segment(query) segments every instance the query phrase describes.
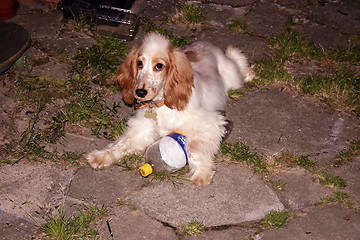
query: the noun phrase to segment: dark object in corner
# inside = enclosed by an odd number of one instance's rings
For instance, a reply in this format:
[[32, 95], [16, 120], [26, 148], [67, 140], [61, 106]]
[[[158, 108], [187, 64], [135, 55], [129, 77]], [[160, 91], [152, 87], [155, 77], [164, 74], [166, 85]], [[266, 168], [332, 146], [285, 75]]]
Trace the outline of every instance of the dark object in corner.
[[4, 22], [0, 22], [0, 74], [4, 73], [7, 70], [18, 60], [30, 45], [31, 41], [30, 36], [26, 29], [19, 25], [14, 23]]
[[63, 0], [57, 5], [58, 9], [62, 10], [65, 18], [79, 18], [80, 16], [84, 16], [88, 18], [93, 23], [99, 25], [104, 25], [117, 26], [120, 24], [132, 24], [132, 15], [134, 15], [130, 10], [135, 0]]

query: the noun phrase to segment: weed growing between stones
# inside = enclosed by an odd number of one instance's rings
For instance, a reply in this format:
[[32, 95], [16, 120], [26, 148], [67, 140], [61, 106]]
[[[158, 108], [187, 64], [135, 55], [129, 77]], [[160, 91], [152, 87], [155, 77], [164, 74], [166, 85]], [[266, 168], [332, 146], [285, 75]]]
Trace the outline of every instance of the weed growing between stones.
[[75, 31], [79, 31], [77, 32], [84, 30], [90, 30], [91, 26], [90, 25], [90, 21], [89, 17], [83, 14], [78, 14], [80, 15], [76, 16], [73, 14], [74, 20], [74, 27]]
[[330, 174], [323, 172], [321, 173], [320, 174], [320, 184], [331, 187], [336, 187], [341, 189], [346, 187], [346, 184], [344, 180], [338, 176], [334, 176]]
[[291, 216], [291, 214], [289, 212], [285, 211], [279, 211], [271, 210], [265, 217], [261, 222], [261, 226], [264, 228], [268, 228], [275, 229], [281, 228], [286, 226], [288, 220]]
[[325, 172], [321, 167], [317, 166], [315, 162], [309, 159], [308, 157], [294, 154], [286, 153], [282, 153], [282, 155], [276, 158], [270, 162], [268, 162], [269, 169], [273, 170], [274, 169], [278, 169], [282, 167], [292, 168], [295, 167], [301, 167], [307, 170], [314, 176], [319, 179], [320, 184], [325, 186], [332, 187], [340, 188], [341, 189], [346, 187], [346, 184], [344, 180], [338, 176], [334, 176]]
[[181, 236], [194, 236], [201, 235], [205, 230], [205, 226], [201, 222], [194, 220], [186, 224], [180, 225], [177, 230], [177, 233]]
[[250, 152], [249, 147], [244, 144], [239, 142], [232, 144], [231, 144], [227, 142], [222, 142], [220, 150], [221, 154], [228, 156], [229, 156], [232, 161], [241, 162], [245, 163], [253, 168], [256, 173], [266, 173], [268, 172], [267, 165], [263, 159], [255, 153]]
[[237, 20], [233, 20], [231, 23], [227, 24], [229, 25], [227, 26], [230, 31], [237, 31], [244, 32], [246, 31], [248, 27], [246, 23], [246, 22], [243, 21], [239, 19], [235, 19]]
[[349, 195], [345, 192], [339, 191], [335, 191], [337, 192], [333, 192], [330, 196], [323, 198], [321, 198], [319, 202], [315, 205], [320, 206], [326, 205], [332, 203], [337, 203], [347, 207], [355, 211], [355, 212], [360, 214], [360, 209], [351, 199]]
[[270, 182], [272, 185], [274, 190], [278, 191], [276, 192], [281, 192], [285, 189], [286, 185], [286, 184], [279, 181], [274, 181], [270, 180]]
[[84, 239], [97, 239], [98, 231], [90, 226], [92, 224], [99, 218], [106, 216], [108, 214], [108, 210], [104, 207], [90, 206], [85, 206], [83, 211], [81, 211], [75, 215], [68, 217], [64, 212], [60, 210], [55, 216], [51, 216], [46, 219], [46, 223], [42, 230], [49, 239], [65, 239], [69, 240]]
[[295, 154], [287, 153], [282, 153], [282, 154], [274, 159], [272, 163], [269, 163], [269, 166], [270, 164], [272, 168], [287, 167], [295, 167], [297, 166], [302, 167], [310, 171], [314, 169], [316, 165], [316, 163], [308, 158], [308, 157]]
[[[258, 76], [256, 83], [263, 86], [276, 83], [285, 83], [291, 87], [296, 88], [319, 99], [330, 106], [349, 112], [354, 112], [360, 115], [360, 104], [358, 100], [360, 79], [353, 65], [360, 61], [360, 47], [355, 47], [344, 49], [335, 49], [322, 47], [306, 41], [303, 35], [290, 28], [287, 32], [274, 36], [269, 39], [270, 46], [275, 49], [276, 53], [271, 57], [256, 63], [256, 69]], [[310, 62], [313, 60], [319, 61], [326, 74], [320, 74], [315, 71], [297, 76], [289, 72], [286, 66]]]
[[203, 9], [197, 6], [184, 3], [182, 4], [180, 4], [180, 15], [179, 20], [187, 24], [201, 24], [205, 19], [204, 15], [203, 14]]

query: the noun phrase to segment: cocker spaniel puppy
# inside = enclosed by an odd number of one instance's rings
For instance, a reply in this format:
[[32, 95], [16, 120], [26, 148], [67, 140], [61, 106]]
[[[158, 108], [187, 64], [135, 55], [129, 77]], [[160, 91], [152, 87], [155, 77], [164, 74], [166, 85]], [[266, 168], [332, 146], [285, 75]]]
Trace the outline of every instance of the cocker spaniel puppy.
[[166, 37], [156, 33], [149, 33], [144, 39], [141, 45], [131, 51], [119, 69], [117, 79], [121, 87], [123, 99], [127, 104], [134, 105], [137, 109], [136, 113], [128, 122], [128, 128], [119, 139], [102, 150], [96, 150], [88, 153], [86, 157], [90, 165], [94, 168], [101, 168], [113, 164], [127, 154], [143, 151], [158, 139], [176, 130], [185, 133], [187, 140], [187, 148], [189, 156], [189, 165], [193, 183], [200, 186], [210, 184], [215, 172], [214, 158], [218, 152], [220, 144], [225, 133], [225, 126], [227, 122], [224, 115], [227, 102], [227, 90], [241, 88], [244, 82], [251, 81], [255, 75], [253, 71], [249, 66], [245, 56], [236, 48], [229, 46], [224, 52], [208, 42], [195, 42], [181, 49], [174, 47]]

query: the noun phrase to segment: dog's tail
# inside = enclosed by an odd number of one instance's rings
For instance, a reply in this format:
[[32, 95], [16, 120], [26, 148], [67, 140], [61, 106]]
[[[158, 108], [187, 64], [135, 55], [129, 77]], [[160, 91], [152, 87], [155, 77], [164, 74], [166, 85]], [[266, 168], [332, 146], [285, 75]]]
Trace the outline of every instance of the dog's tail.
[[244, 82], [248, 82], [252, 80], [253, 80], [256, 75], [252, 68], [249, 65], [248, 61], [246, 57], [239, 49], [234, 47], [230, 45], [231, 46], [228, 46], [225, 52], [226, 56], [227, 56], [231, 59], [237, 64], [241, 74]]

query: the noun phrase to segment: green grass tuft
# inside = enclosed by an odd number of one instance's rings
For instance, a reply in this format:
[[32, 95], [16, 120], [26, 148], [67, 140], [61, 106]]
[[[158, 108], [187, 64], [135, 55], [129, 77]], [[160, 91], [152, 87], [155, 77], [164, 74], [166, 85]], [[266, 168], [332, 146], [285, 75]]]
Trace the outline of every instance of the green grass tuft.
[[203, 14], [203, 8], [198, 7], [194, 5], [190, 5], [185, 3], [186, 4], [180, 4], [180, 9], [182, 14], [181, 19], [184, 22], [190, 24], [198, 24], [202, 23], [205, 19], [205, 18]]
[[189, 224], [180, 225], [178, 228], [178, 234], [182, 236], [194, 236], [201, 235], [205, 230], [205, 226], [200, 222], [195, 220], [188, 223]]
[[333, 203], [337, 203], [347, 207], [353, 210], [357, 213], [359, 214], [360, 212], [360, 208], [353, 202], [348, 194], [348, 193], [340, 191], [335, 191], [337, 192], [333, 192], [330, 196], [323, 198], [321, 198], [319, 202], [315, 205], [320, 206], [322, 206]]
[[336, 203], [345, 204], [345, 205], [349, 203], [350, 199], [350, 197], [347, 193], [338, 191], [333, 193], [328, 197], [324, 198], [321, 198], [320, 202], [316, 204], [319, 205], [325, 205], [331, 203]]
[[287, 222], [291, 215], [289, 212], [285, 211], [279, 211], [271, 210], [265, 217], [261, 222], [261, 226], [264, 228], [268, 228], [275, 229], [281, 228], [286, 226]]
[[254, 169], [255, 172], [260, 173], [264, 173], [268, 172], [267, 165], [263, 159], [255, 153], [250, 152], [249, 147], [242, 143], [238, 142], [234, 144], [226, 143], [228, 142], [224, 142], [221, 144], [221, 148], [220, 150], [222, 154], [230, 156], [230, 158], [234, 161], [243, 162], [250, 166]]
[[74, 216], [68, 218], [63, 211], [59, 211], [57, 215], [46, 219], [46, 223], [42, 230], [50, 239], [62, 239], [70, 240], [85, 239], [94, 238], [98, 235], [98, 231], [89, 226], [95, 221], [97, 217], [101, 217], [107, 214], [107, 210], [104, 208], [100, 208], [92, 206], [85, 207], [85, 212], [80, 212]]
[[334, 176], [330, 174], [326, 173], [320, 173], [320, 184], [327, 186], [336, 187], [341, 189], [346, 187], [347, 186], [344, 180], [338, 176]]
[[285, 188], [286, 186], [286, 184], [279, 181], [270, 181], [271, 185], [272, 183], [273, 189], [274, 189], [278, 192], [282, 192]]
[[243, 20], [235, 19], [237, 20], [233, 20], [229, 25], [228, 23], [228, 29], [232, 31], [246, 31], [248, 27], [246, 23], [247, 22], [241, 21]]

